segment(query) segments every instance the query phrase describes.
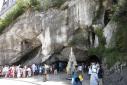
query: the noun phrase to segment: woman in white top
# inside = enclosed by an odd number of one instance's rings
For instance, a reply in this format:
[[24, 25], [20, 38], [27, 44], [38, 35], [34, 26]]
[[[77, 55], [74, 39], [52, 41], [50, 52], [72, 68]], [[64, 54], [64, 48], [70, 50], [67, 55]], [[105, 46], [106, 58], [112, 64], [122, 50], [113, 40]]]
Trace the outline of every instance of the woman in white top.
[[20, 65], [16, 67], [17, 77], [18, 78], [22, 77], [21, 76], [21, 72], [22, 74], [21, 70]]
[[90, 80], [90, 85], [98, 85], [98, 81], [99, 81], [98, 77], [97, 73], [98, 75], [97, 70], [97, 65], [94, 63], [92, 63], [92, 67], [91, 72], [92, 70]]
[[31, 68], [29, 66], [28, 69], [27, 67], [28, 77], [31, 77], [32, 73]]

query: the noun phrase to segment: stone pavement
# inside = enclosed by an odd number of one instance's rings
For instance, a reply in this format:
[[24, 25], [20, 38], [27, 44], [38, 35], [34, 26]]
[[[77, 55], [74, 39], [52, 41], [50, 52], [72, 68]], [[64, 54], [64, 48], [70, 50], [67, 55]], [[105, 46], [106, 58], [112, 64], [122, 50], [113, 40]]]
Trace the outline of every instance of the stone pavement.
[[[1, 78], [0, 80], [0, 84], [3, 85], [71, 85], [71, 80], [66, 80], [66, 76], [68, 75], [64, 74], [60, 74], [56, 75], [50, 74], [49, 73], [48, 80], [47, 82], [43, 82], [43, 77], [41, 76], [37, 76], [29, 78]], [[85, 78], [82, 85], [89, 85], [89, 81], [87, 77], [85, 77]]]

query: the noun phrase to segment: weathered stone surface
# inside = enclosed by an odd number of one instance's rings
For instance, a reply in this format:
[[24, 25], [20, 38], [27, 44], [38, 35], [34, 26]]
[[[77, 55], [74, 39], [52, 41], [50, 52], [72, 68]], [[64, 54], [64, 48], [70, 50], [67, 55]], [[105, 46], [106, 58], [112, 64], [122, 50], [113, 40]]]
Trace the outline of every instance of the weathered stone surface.
[[[76, 26], [80, 26], [79, 25], [82, 27], [88, 26], [88, 27], [92, 25], [93, 24], [95, 24], [94, 21], [94, 20], [96, 16], [96, 14], [100, 8], [99, 9], [99, 4], [100, 4], [98, 0], [97, 1], [91, 0], [79, 0], [81, 1], [77, 0], [71, 0], [70, 4], [69, 2], [68, 14], [70, 15], [69, 19], [70, 23], [69, 21], [70, 26], [72, 26], [76, 28]], [[96, 24], [101, 24], [103, 25], [103, 18], [98, 18], [95, 20]], [[102, 14], [104, 13], [100, 14], [100, 15], [104, 15]]]
[[[30, 61], [27, 63], [36, 63], [43, 62], [52, 57], [52, 61], [59, 60], [68, 60], [68, 52], [64, 52], [69, 48], [66, 47], [70, 46], [74, 47], [74, 50], [77, 60], [82, 61], [83, 59], [84, 61], [87, 54], [86, 51], [89, 48], [88, 43], [88, 36], [93, 36], [88, 34], [88, 30], [91, 29], [92, 24], [99, 24], [103, 25], [103, 18], [104, 12], [101, 12], [100, 16], [96, 20], [95, 18], [97, 15], [98, 10], [100, 10], [100, 5], [99, 1], [87, 0], [70, 0], [66, 5], [67, 8], [62, 9], [52, 9], [52, 8], [47, 11], [43, 12], [27, 12], [25, 13], [17, 19], [15, 23], [11, 24], [0, 37], [0, 64], [10, 64], [18, 62], [23, 59], [25, 55], [29, 54], [32, 51], [39, 46], [41, 46], [41, 53], [40, 51], [36, 52], [37, 56], [36, 54], [32, 59], [24, 60], [24, 64], [26, 61]], [[70, 42], [77, 36], [81, 34], [82, 36], [81, 40], [83, 39], [85, 42], [80, 43], [79, 39], [79, 43], [75, 45], [71, 45]], [[78, 28], [79, 29], [83, 29], [81, 33], [77, 33]], [[53, 57], [54, 55], [58, 57]], [[97, 43], [97, 38], [96, 41]]]
[[[85, 61], [85, 59], [87, 56], [87, 52], [84, 52], [86, 51], [78, 48], [73, 48], [73, 51], [77, 61]], [[61, 53], [61, 54], [65, 59], [66, 60], [67, 60], [69, 56], [71, 49], [70, 51], [71, 47], [68, 47], [64, 49], [63, 50]]]
[[116, 32], [117, 27], [117, 23], [112, 21], [104, 28], [104, 32], [103, 32], [106, 39], [106, 47], [113, 47], [115, 44], [114, 36], [113, 36]]
[[104, 81], [104, 85], [126, 85], [127, 81], [127, 77], [124, 75], [127, 75], [127, 68], [125, 68], [120, 72], [109, 73], [109, 74], [105, 76]]

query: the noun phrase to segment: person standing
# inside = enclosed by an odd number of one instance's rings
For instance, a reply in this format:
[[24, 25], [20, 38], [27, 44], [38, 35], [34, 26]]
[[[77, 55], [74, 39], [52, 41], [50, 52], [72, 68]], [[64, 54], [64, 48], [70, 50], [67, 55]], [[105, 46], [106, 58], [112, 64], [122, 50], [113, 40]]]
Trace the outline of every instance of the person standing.
[[32, 64], [31, 69], [32, 67], [32, 73], [34, 77], [35, 73], [35, 72], [37, 68], [35, 64]]
[[6, 79], [8, 74], [9, 68], [9, 66], [7, 65], [5, 65], [3, 69], [3, 73], [5, 77]]
[[43, 81], [45, 82], [49, 79], [47, 78], [48, 76], [48, 65], [44, 64], [44, 70]]
[[99, 83], [98, 84], [99, 79], [98, 79], [97, 66], [95, 63], [92, 63], [92, 71], [91, 69], [92, 73], [91, 71], [90, 81], [90, 85], [98, 85]]
[[22, 77], [21, 76], [21, 70], [20, 65], [16, 67], [17, 77], [18, 78]]
[[43, 72], [43, 68], [40, 64], [39, 66], [39, 73], [41, 76]]
[[30, 66], [28, 66], [27, 70], [28, 74], [27, 77], [31, 77], [32, 73]]
[[98, 75], [99, 81], [99, 85], [103, 85], [103, 81], [102, 81], [104, 73], [103, 68], [102, 70], [101, 64], [98, 68]]
[[12, 76], [14, 79], [16, 71], [16, 66], [14, 64], [12, 67]]
[[90, 66], [92, 65], [88, 66], [88, 71], [89, 79], [90, 79], [92, 72], [92, 66]]
[[25, 65], [23, 68], [23, 76], [21, 77], [25, 78], [26, 77], [26, 73], [27, 67]]

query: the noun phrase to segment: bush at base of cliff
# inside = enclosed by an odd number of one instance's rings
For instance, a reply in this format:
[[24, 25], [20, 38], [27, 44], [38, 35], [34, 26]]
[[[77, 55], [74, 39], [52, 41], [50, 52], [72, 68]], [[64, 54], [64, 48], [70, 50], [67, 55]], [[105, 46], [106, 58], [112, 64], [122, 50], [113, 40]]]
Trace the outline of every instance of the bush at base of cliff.
[[127, 60], [127, 53], [126, 52], [122, 52], [120, 51], [116, 48], [106, 48], [102, 47], [99, 47], [95, 48], [91, 48], [88, 50], [88, 54], [91, 55], [97, 55], [100, 59], [104, 59], [105, 57], [106, 61], [106, 62], [108, 66], [108, 68], [112, 67], [117, 61], [126, 62]]

